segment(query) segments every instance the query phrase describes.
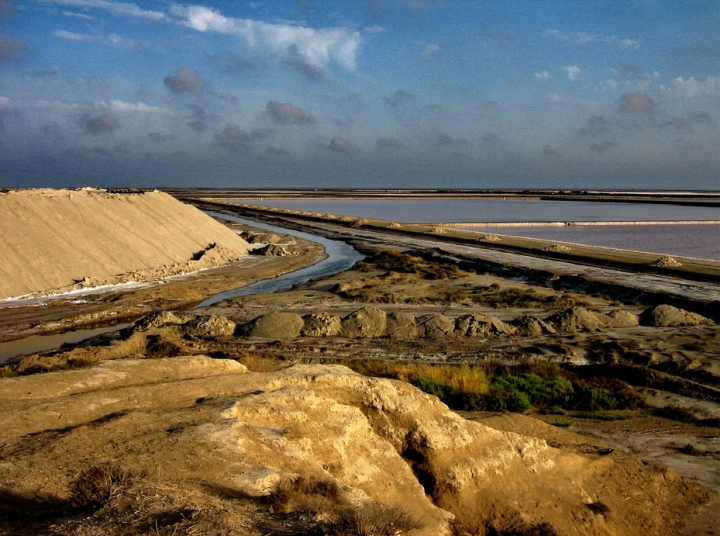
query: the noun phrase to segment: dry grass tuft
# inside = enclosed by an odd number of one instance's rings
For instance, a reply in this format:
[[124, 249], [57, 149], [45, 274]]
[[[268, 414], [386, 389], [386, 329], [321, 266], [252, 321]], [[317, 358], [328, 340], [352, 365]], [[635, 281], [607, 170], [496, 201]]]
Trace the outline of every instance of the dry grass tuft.
[[422, 524], [413, 518], [409, 514], [399, 507], [388, 507], [377, 503], [373, 503], [357, 509], [344, 509], [336, 520], [328, 526], [328, 532], [334, 536], [397, 536], [412, 530], [422, 528]]
[[273, 372], [279, 370], [288, 366], [288, 362], [280, 359], [271, 354], [265, 355], [250, 354], [242, 356], [238, 360], [239, 362], [247, 367], [250, 372]]
[[136, 475], [113, 465], [91, 465], [80, 472], [71, 482], [69, 487], [71, 504], [77, 508], [86, 509], [94, 509], [101, 508], [123, 488], [130, 484]]
[[398, 379], [407, 381], [411, 381], [423, 378], [441, 383], [453, 389], [455, 393], [464, 394], [488, 394], [490, 387], [490, 382], [484, 370], [478, 367], [471, 367], [466, 364], [461, 365], [420, 365], [403, 368], [398, 375]]
[[298, 513], [311, 514], [314, 518], [313, 526], [307, 533], [317, 533], [329, 536], [393, 536], [402, 534], [410, 530], [421, 528], [423, 525], [399, 507], [391, 507], [372, 502], [359, 506], [350, 505], [344, 500], [340, 486], [333, 481], [302, 477], [284, 479], [267, 499], [274, 511], [289, 513]]

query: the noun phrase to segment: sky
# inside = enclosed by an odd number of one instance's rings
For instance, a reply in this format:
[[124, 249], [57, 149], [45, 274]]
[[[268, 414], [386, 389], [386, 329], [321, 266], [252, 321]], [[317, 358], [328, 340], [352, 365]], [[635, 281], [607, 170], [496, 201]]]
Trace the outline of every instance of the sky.
[[464, 188], [720, 189], [720, 0], [270, 0], [185, 3], [163, 0], [131, 3], [111, 0], [0, 0], [0, 187], [77, 186]]

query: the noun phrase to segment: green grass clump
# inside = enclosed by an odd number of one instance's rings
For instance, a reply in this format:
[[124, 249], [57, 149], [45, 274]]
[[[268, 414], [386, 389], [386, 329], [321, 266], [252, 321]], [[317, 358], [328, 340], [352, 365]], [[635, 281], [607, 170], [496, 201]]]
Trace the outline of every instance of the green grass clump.
[[564, 415], [566, 411], [580, 411], [597, 415], [599, 411], [634, 409], [644, 404], [644, 399], [624, 382], [599, 378], [580, 380], [556, 365], [540, 363], [532, 367], [513, 367], [492, 363], [483, 366], [457, 365], [423, 365], [399, 364], [387, 361], [358, 360], [344, 363], [357, 372], [370, 376], [392, 378], [406, 381], [425, 392], [436, 397], [453, 409], [469, 411], [523, 412], [536, 408], [545, 414]]

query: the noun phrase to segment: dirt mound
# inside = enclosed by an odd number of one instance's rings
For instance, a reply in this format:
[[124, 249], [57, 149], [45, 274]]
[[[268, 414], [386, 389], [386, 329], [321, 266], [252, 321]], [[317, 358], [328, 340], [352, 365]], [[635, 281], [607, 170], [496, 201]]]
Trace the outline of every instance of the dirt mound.
[[387, 320], [387, 316], [384, 311], [370, 307], [365, 307], [350, 314], [342, 320], [342, 327], [341, 336], [351, 338], [370, 338], [381, 337], [386, 333]]
[[499, 236], [492, 234], [484, 234], [477, 238], [477, 241], [496, 242], [501, 240]]
[[258, 233], [250, 231], [243, 231], [240, 236], [247, 242], [254, 245], [257, 244], [276, 244], [281, 243], [284, 241], [282, 237], [276, 234], [272, 233]]
[[454, 335], [455, 321], [441, 314], [426, 314], [416, 319], [418, 335], [425, 338], [440, 338]]
[[708, 318], [698, 314], [674, 307], [669, 305], [663, 304], [647, 310], [641, 314], [641, 322], [645, 325], [656, 327], [693, 326], [711, 322]]
[[607, 321], [603, 315], [596, 314], [581, 307], [573, 307], [549, 317], [545, 321], [559, 331], [568, 332], [591, 332], [598, 331], [607, 325]]
[[333, 315], [326, 313], [320, 313], [316, 314], [311, 314], [303, 316], [304, 326], [301, 331], [301, 335], [307, 337], [333, 337], [338, 336], [342, 328], [341, 320], [339, 316]]
[[[709, 500], [709, 492], [670, 469], [646, 463], [619, 450], [586, 454], [549, 447], [544, 439], [501, 431], [460, 417], [431, 396], [403, 382], [360, 376], [341, 366], [294, 366], [277, 372], [253, 373], [234, 361], [195, 356], [169, 359], [111, 361], [89, 369], [0, 380], [0, 426], [6, 443], [0, 477], [13, 497], [44, 495], [60, 503], [87, 460], [111, 460], [118, 468], [136, 473], [98, 505], [98, 510], [83, 517], [82, 528], [59, 507], [46, 524], [61, 534], [107, 534], [148, 533], [147, 526], [171, 534], [181, 519], [191, 518], [196, 529], [206, 523], [212, 533], [268, 534], [267, 523], [274, 521], [288, 534], [327, 533], [322, 524], [339, 513], [332, 504], [349, 505], [345, 520], [374, 512], [399, 512], [408, 520], [406, 534], [424, 536], [449, 534], [453, 517], [457, 534], [612, 534], [620, 536], [677, 534], [688, 516]], [[17, 511], [0, 517], [0, 530], [16, 534], [23, 518]], [[41, 525], [32, 533], [50, 533]], [[138, 469], [151, 468], [152, 473], [144, 476]]]
[[130, 326], [127, 329], [132, 332], [141, 332], [168, 324], [183, 324], [188, 321], [188, 318], [170, 311], [156, 311], [143, 317], [136, 321]]
[[254, 249], [250, 252], [252, 255], [265, 256], [287, 256], [291, 254], [285, 247], [274, 244], [269, 244], [259, 248]]
[[638, 315], [626, 311], [616, 310], [604, 316], [607, 318], [608, 326], [614, 328], [621, 328], [639, 326], [639, 319]]
[[542, 251], [555, 252], [567, 252], [572, 251], [572, 248], [568, 246], [560, 244], [553, 244], [548, 246], [541, 248]]
[[388, 337], [395, 339], [416, 339], [419, 335], [416, 323], [416, 319], [414, 315], [410, 313], [402, 313], [394, 312], [387, 315], [387, 323], [386, 332]]
[[225, 317], [212, 314], [210, 315], [199, 316], [186, 323], [183, 330], [186, 334], [198, 337], [211, 337], [232, 336], [236, 329], [236, 324], [232, 321]]
[[470, 337], [486, 337], [494, 335], [510, 335], [516, 333], [517, 329], [505, 323], [498, 318], [478, 313], [477, 314], [465, 315], [457, 319], [456, 324], [455, 333], [457, 336]]
[[272, 312], [260, 316], [240, 328], [240, 333], [249, 337], [272, 338], [292, 338], [299, 337], [304, 324], [303, 319], [300, 315], [294, 313], [280, 312]]
[[664, 256], [648, 264], [654, 267], [678, 267], [683, 265], [673, 257], [669, 256]]
[[[198, 210], [158, 191], [135, 194], [115, 194], [100, 190], [34, 190], [14, 191], [0, 195], [0, 249], [3, 253], [3, 261], [0, 265], [0, 298], [54, 291], [65, 291], [83, 287], [157, 278], [209, 267], [247, 254], [249, 245], [234, 232]], [[129, 274], [121, 278], [117, 274]]]
[[546, 322], [531, 316], [526, 315], [515, 319], [511, 323], [512, 326], [516, 328], [518, 333], [523, 336], [539, 336], [545, 334], [553, 334], [557, 333], [556, 329]]

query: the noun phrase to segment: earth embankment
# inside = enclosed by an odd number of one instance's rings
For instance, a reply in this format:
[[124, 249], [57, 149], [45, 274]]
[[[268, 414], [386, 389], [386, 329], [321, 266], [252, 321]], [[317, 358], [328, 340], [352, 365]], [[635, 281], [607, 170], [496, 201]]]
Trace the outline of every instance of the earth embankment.
[[95, 189], [71, 190], [38, 189], [14, 191], [0, 194], [0, 248], [4, 260], [0, 267], [0, 299], [30, 294], [69, 290], [76, 286], [86, 287], [176, 275], [231, 262], [247, 254], [250, 246], [234, 232], [198, 210], [159, 191], [130, 194], [119, 194]]

